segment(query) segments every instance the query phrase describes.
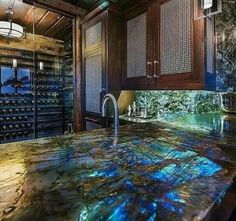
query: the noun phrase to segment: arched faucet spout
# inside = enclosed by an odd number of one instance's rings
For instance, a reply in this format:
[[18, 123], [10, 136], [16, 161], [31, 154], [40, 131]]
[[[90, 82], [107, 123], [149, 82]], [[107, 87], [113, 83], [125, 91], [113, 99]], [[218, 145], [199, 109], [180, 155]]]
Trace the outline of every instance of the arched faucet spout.
[[102, 102], [102, 117], [105, 117], [106, 116], [107, 104], [108, 101], [111, 100], [113, 104], [114, 112], [114, 128], [116, 133], [119, 129], [119, 111], [117, 102], [115, 98], [112, 94], [106, 94], [103, 99]]

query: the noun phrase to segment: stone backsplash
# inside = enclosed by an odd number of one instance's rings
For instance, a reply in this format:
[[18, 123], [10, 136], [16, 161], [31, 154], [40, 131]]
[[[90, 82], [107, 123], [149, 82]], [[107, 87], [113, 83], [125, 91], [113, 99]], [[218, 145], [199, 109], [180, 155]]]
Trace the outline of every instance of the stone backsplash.
[[217, 49], [216, 58], [217, 88], [218, 91], [232, 91], [236, 92], [236, 0], [223, 0], [223, 6], [222, 13], [216, 15], [216, 41]]
[[138, 106], [146, 106], [148, 110], [148, 113], [154, 116], [160, 111], [166, 114], [166, 115], [171, 114], [190, 114], [208, 112], [213, 112], [220, 111], [220, 97], [219, 93], [207, 91], [136, 91], [135, 95], [135, 99]]

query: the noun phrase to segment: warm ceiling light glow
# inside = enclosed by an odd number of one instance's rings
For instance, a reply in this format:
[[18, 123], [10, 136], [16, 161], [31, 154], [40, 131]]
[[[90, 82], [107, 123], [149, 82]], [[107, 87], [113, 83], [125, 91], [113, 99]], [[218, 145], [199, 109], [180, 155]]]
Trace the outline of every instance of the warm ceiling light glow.
[[39, 64], [40, 67], [40, 71], [43, 71], [44, 69], [44, 64], [45, 63], [41, 62]]
[[14, 38], [20, 38], [22, 37], [24, 32], [23, 27], [15, 23], [7, 21], [0, 21], [0, 35], [5, 37]]
[[13, 68], [17, 68], [17, 59], [13, 59]]
[[203, 7], [204, 9], [208, 9], [212, 7], [213, 5], [213, 0], [203, 0]]

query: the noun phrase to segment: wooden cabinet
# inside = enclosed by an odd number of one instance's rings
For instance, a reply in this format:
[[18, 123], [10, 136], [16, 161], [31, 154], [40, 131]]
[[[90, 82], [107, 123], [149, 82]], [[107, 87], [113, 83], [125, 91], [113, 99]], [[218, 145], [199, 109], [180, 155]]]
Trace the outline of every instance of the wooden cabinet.
[[127, 9], [124, 13], [124, 42], [124, 48], [125, 48], [123, 56], [124, 60], [124, 74], [122, 80], [122, 84], [123, 88], [128, 89], [138, 89], [149, 88], [154, 86], [154, 81], [151, 81], [150, 68], [148, 61], [151, 61], [153, 54], [152, 45], [152, 41], [153, 31], [150, 26], [151, 25], [150, 21], [152, 9], [150, 6], [151, 1], [139, 1], [138, 3]]
[[209, 49], [205, 50], [210, 44], [213, 48], [215, 45], [205, 40], [205, 29], [206, 25], [204, 19], [195, 21], [193, 15], [194, 10], [193, 5], [193, 0], [151, 0], [147, 1], [143, 0], [125, 11], [125, 23], [124, 27], [125, 31], [125, 64], [123, 80], [123, 88], [128, 89], [214, 89], [214, 81], [215, 77], [214, 70], [207, 72], [205, 68]]
[[122, 38], [121, 34], [122, 26], [121, 12], [113, 3], [109, 3], [95, 9], [85, 17], [82, 26], [82, 34], [83, 38], [82, 47], [82, 74], [83, 108], [84, 130], [88, 130], [95, 127], [91, 127], [91, 122], [99, 127], [104, 122], [101, 118], [101, 102], [104, 95], [108, 93], [117, 93], [121, 87], [121, 78], [122, 66], [121, 62]]

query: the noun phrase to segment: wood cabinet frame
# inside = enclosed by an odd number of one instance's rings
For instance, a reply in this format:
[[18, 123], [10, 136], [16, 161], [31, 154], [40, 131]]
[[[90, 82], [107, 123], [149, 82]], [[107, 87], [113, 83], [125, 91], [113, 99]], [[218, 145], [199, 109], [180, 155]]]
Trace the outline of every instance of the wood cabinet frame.
[[[82, 98], [83, 96], [82, 107], [83, 125], [82, 129], [85, 130], [86, 128], [86, 121], [89, 121], [104, 125], [109, 121], [105, 121], [101, 117], [99, 113], [95, 113], [89, 112], [85, 110], [86, 106], [86, 90], [85, 86], [86, 78], [86, 67], [85, 63], [87, 57], [93, 56], [97, 54], [102, 54], [102, 85], [100, 93], [100, 101], [106, 93], [109, 93], [114, 90], [119, 92], [121, 84], [122, 61], [121, 63], [122, 38], [120, 33], [122, 25], [121, 12], [119, 8], [113, 3], [109, 3], [106, 8], [100, 6], [95, 9], [87, 15], [84, 19], [82, 23], [82, 83]], [[100, 42], [89, 47], [86, 47], [86, 30], [100, 22], [102, 22], [102, 38]], [[118, 36], [117, 31], [119, 34]]]
[[[209, 89], [205, 77], [205, 60], [206, 56], [205, 51], [205, 23], [204, 19], [194, 21], [194, 0], [191, 0], [191, 9], [192, 31], [191, 35], [192, 39], [192, 71], [188, 73], [180, 73], [165, 75], [161, 75], [160, 64], [160, 9], [161, 5], [171, 0], [140, 0], [136, 5], [131, 7], [124, 12], [125, 16], [124, 23], [125, 30], [124, 31], [124, 64], [125, 64], [123, 72], [122, 88], [125, 89]], [[148, 79], [144, 77], [130, 78], [132, 79], [127, 78], [126, 72], [127, 66], [127, 55], [126, 51], [127, 45], [126, 23], [129, 19], [139, 15], [145, 11], [146, 10], [148, 19], [147, 22], [147, 39], [148, 43], [147, 48], [147, 62], [150, 62], [152, 65], [152, 78]], [[158, 67], [156, 67], [156, 77], [154, 74], [154, 62], [157, 61]]]

